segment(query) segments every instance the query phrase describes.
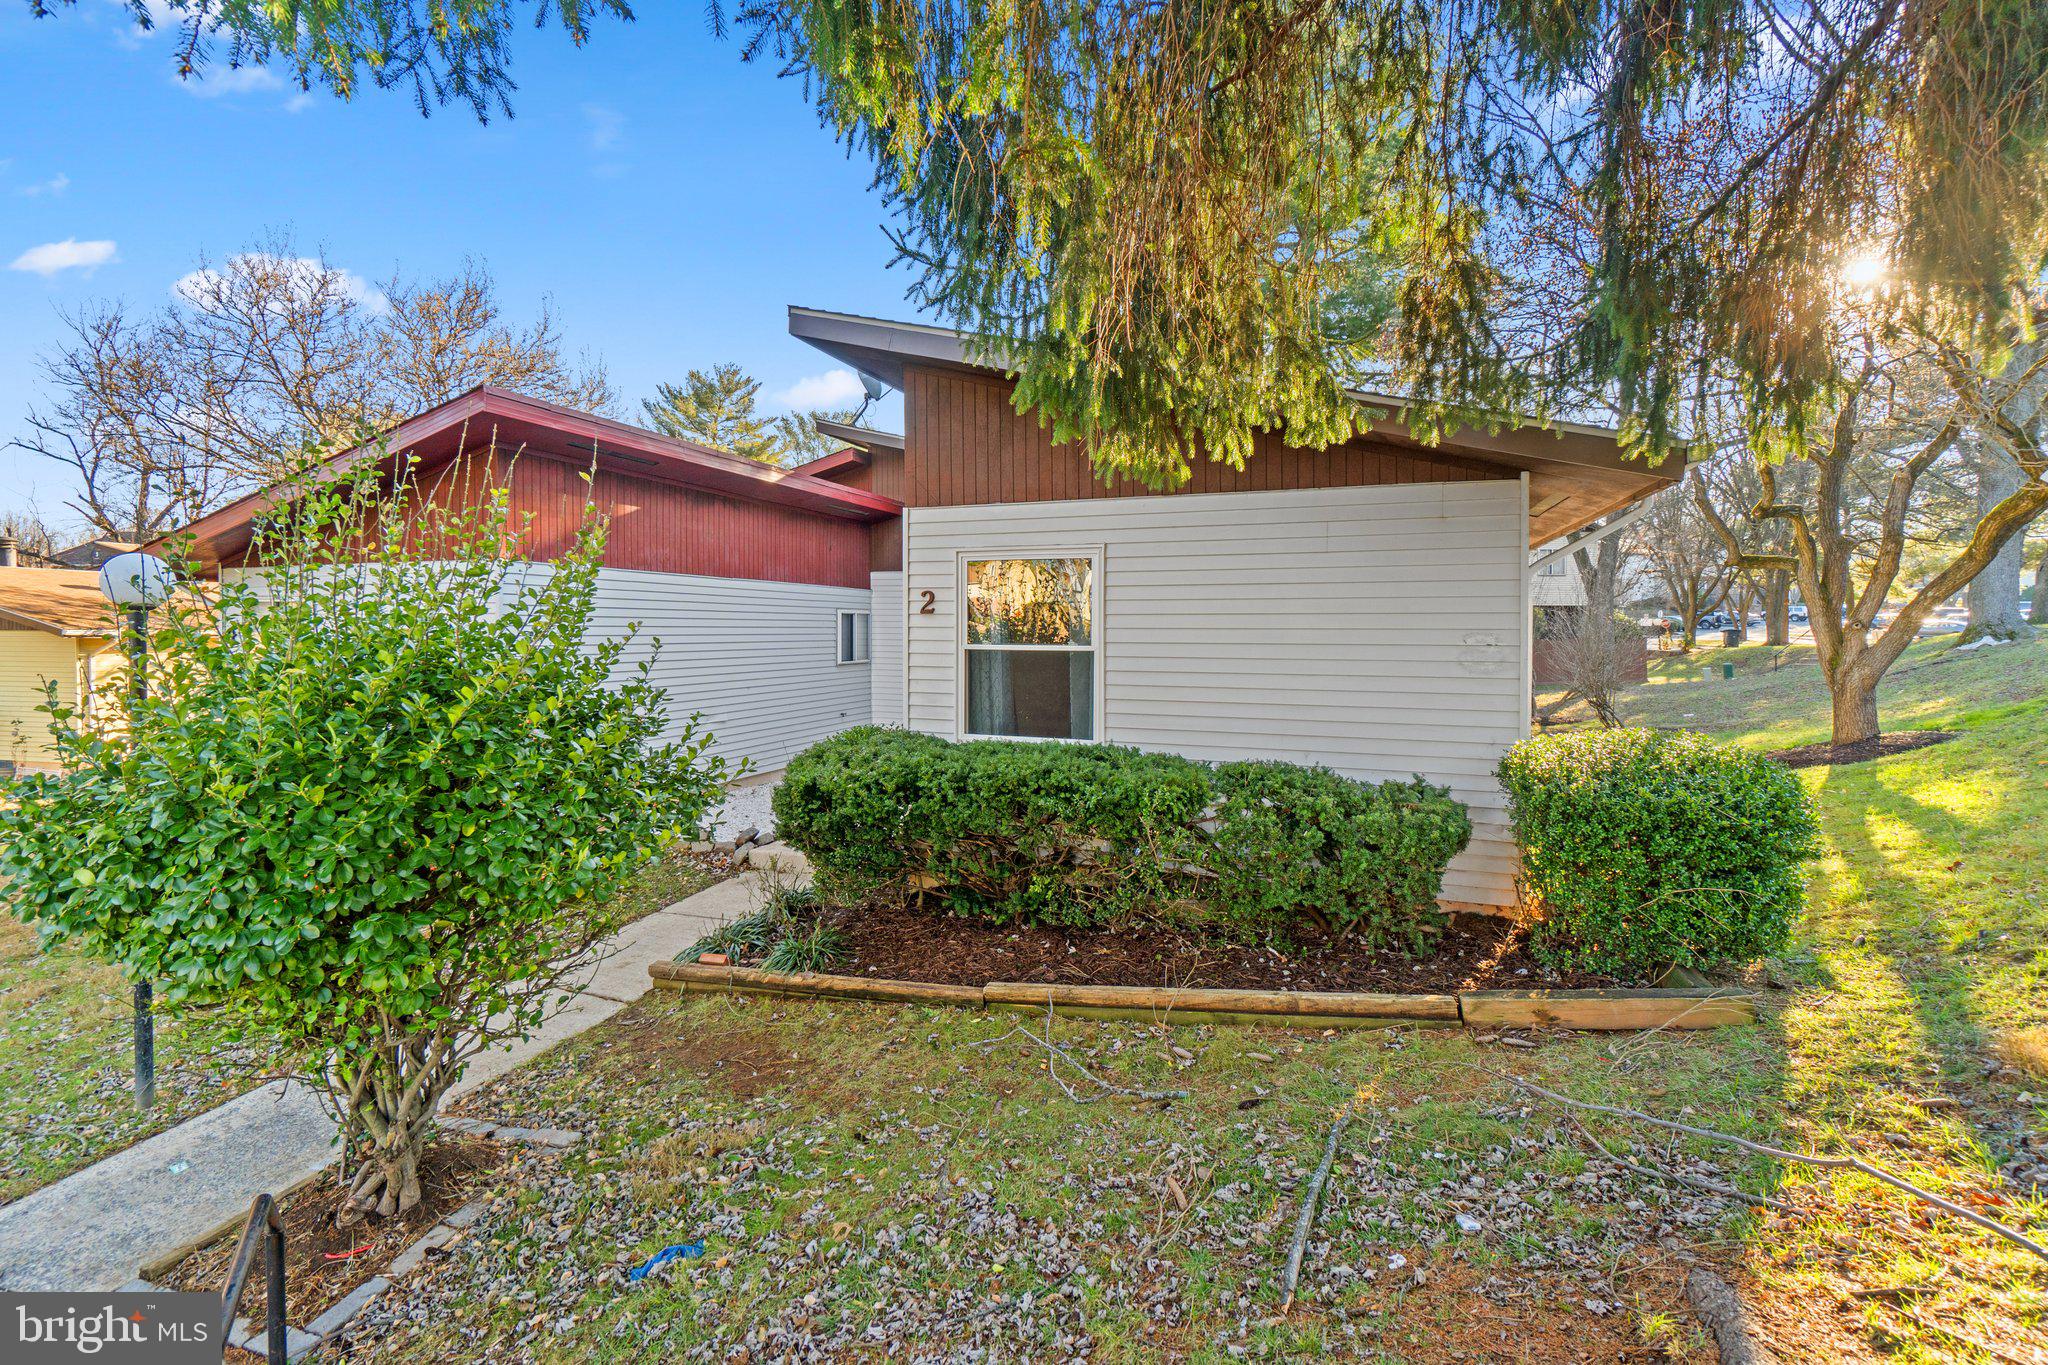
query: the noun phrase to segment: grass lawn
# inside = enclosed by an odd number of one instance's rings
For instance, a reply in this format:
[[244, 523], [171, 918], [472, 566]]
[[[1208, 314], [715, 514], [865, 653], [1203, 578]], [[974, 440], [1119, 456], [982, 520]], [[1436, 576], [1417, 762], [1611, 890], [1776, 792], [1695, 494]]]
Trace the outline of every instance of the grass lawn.
[[[156, 1022], [157, 1107], [145, 1114], [132, 1103], [132, 990], [118, 971], [65, 950], [42, 951], [34, 932], [7, 910], [0, 909], [0, 1204], [8, 1201], [248, 1090], [264, 1077], [262, 1051], [243, 1044], [216, 1011], [159, 1012]], [[651, 866], [621, 897], [625, 918], [636, 919], [708, 885], [715, 876], [694, 860], [677, 857]]]
[[[593, 1143], [506, 1183], [492, 1212], [447, 1258], [386, 1297], [351, 1353], [389, 1360], [842, 1356], [897, 1347], [922, 1357], [1154, 1359], [1586, 1360], [1715, 1359], [1681, 1290], [1688, 1269], [1707, 1264], [1735, 1283], [1783, 1360], [2037, 1361], [2048, 1332], [2048, 1264], [1866, 1178], [1776, 1163], [1612, 1118], [1574, 1118], [1514, 1088], [1510, 1076], [1783, 1145], [1864, 1156], [2011, 1224], [2048, 1232], [2044, 1192], [2021, 1173], [2048, 1165], [2048, 928], [2040, 878], [2048, 798], [2048, 644], [1956, 654], [1938, 640], [1914, 648], [1883, 695], [1887, 725], [1954, 728], [1958, 740], [1856, 767], [1808, 770], [1830, 840], [1795, 947], [1751, 974], [1766, 998], [1761, 1025], [1700, 1035], [1498, 1037], [1417, 1030], [1312, 1032], [1059, 1021], [1052, 1037], [1116, 1084], [1190, 1092], [1167, 1106], [1073, 1102], [1046, 1075], [1044, 1050], [1012, 1029], [1043, 1022], [952, 1011], [657, 995], [464, 1102], [472, 1113], [585, 1130]], [[1746, 666], [1733, 682], [1652, 682], [1629, 699], [1630, 715], [1776, 749], [1826, 737], [1818, 673], [1731, 650]], [[1279, 1282], [1302, 1186], [1345, 1103], [1353, 1103], [1294, 1312], [1279, 1314]], [[705, 1253], [630, 1285], [621, 1273], [664, 1245], [702, 1239]], [[1790, 1208], [1752, 1208], [1676, 1178], [1732, 1183]]]

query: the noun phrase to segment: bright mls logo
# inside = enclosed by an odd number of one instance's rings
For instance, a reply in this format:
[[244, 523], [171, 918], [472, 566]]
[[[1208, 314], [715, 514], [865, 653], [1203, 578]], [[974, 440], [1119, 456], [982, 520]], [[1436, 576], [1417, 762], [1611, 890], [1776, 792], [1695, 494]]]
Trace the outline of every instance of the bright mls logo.
[[213, 1339], [218, 1326], [219, 1299], [202, 1293], [118, 1294], [32, 1293], [0, 1295], [0, 1357], [10, 1365], [30, 1365], [87, 1360], [112, 1365], [192, 1365], [219, 1360], [221, 1347]]

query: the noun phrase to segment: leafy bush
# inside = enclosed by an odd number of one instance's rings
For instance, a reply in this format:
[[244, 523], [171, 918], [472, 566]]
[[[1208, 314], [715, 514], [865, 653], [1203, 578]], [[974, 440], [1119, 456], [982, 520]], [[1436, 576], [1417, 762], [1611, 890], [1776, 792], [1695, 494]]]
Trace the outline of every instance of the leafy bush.
[[1531, 737], [1511, 749], [1498, 768], [1523, 858], [1525, 884], [1542, 908], [1532, 947], [1551, 963], [1621, 973], [1646, 972], [1670, 963], [1702, 967], [1721, 960], [1745, 961], [1782, 948], [1803, 898], [1801, 863], [1819, 851], [1813, 803], [1795, 775], [1769, 758], [1697, 736], [1630, 728]]
[[793, 758], [773, 799], [780, 835], [809, 856], [828, 895], [915, 900], [991, 921], [1093, 928], [1169, 907], [1192, 911], [1220, 933], [1283, 935], [1305, 914], [1317, 914], [1371, 942], [1425, 943], [1437, 926], [1436, 895], [1444, 865], [1470, 837], [1463, 810], [1441, 790], [1418, 781], [1377, 786], [1279, 762], [1207, 766], [1181, 757], [1104, 745], [949, 742], [925, 735], [863, 726], [816, 745]]
[[455, 512], [421, 507], [364, 479], [306, 492], [255, 544], [261, 583], [226, 581], [214, 597], [184, 596], [158, 623], [149, 698], [109, 697], [121, 712], [111, 733], [94, 733], [76, 708], [50, 705], [65, 772], [15, 783], [0, 806], [0, 870], [22, 914], [41, 930], [161, 985], [166, 1004], [218, 1004], [275, 1044], [286, 1067], [326, 1092], [352, 1149], [350, 1202], [357, 1213], [399, 1213], [420, 1199], [417, 1162], [440, 1099], [473, 1054], [537, 1025], [555, 984], [588, 963], [593, 946], [616, 925], [611, 899], [664, 843], [697, 824], [727, 776], [694, 722], [671, 728], [663, 694], [640, 673], [620, 669], [626, 637], [586, 644], [604, 528], [595, 520], [547, 570], [520, 563], [521, 533], [500, 496]]
[[1224, 914], [1248, 929], [1282, 931], [1301, 907], [1313, 907], [1334, 927], [1375, 944], [1421, 949], [1440, 933], [1445, 918], [1435, 902], [1446, 863], [1469, 844], [1471, 825], [1465, 809], [1446, 790], [1419, 779], [1372, 784], [1347, 779], [1327, 769], [1274, 762], [1240, 762], [1221, 765], [1212, 775], [1217, 801], [1205, 864], [1218, 875], [1213, 898]]

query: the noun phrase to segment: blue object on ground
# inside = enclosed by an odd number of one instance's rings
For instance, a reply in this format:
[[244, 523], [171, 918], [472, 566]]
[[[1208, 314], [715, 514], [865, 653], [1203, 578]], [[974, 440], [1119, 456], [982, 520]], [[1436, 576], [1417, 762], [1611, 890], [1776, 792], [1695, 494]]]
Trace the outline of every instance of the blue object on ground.
[[689, 1243], [670, 1245], [657, 1252], [646, 1261], [628, 1272], [628, 1282], [639, 1282], [662, 1266], [676, 1260], [697, 1258], [703, 1256], [704, 1246], [702, 1240]]

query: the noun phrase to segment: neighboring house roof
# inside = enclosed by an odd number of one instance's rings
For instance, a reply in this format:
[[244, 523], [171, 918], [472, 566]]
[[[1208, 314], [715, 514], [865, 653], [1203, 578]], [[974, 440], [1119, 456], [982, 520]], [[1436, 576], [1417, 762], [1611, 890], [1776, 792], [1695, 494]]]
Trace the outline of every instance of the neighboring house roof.
[[137, 539], [94, 537], [56, 552], [49, 557], [52, 563], [73, 569], [95, 569], [116, 555], [136, 550], [141, 542]]
[[111, 636], [110, 606], [99, 585], [99, 574], [90, 571], [14, 567], [0, 569], [0, 623], [69, 637], [106, 638]]
[[[1401, 422], [1377, 419], [1367, 425], [1367, 434], [1396, 446], [1436, 450], [1531, 475], [1531, 542], [1540, 543], [1580, 529], [1677, 481], [1684, 467], [1675, 460], [1656, 470], [1621, 453], [1617, 431], [1603, 427], [1567, 422], [1542, 423], [1505, 416], [1499, 432], [1460, 427], [1431, 448], [1419, 445]], [[970, 335], [950, 328], [793, 306], [788, 309], [789, 333], [829, 355], [900, 390], [907, 365], [1001, 371], [1000, 360], [975, 359]], [[1359, 391], [1354, 394], [1364, 407], [1401, 409], [1409, 405], [1402, 398]], [[855, 439], [842, 428], [831, 432], [835, 439]]]
[[723, 495], [786, 505], [816, 513], [868, 523], [900, 515], [902, 505], [895, 500], [638, 428], [628, 424], [490, 386], [480, 386], [386, 430], [376, 439], [340, 453], [302, 476], [246, 496], [182, 528], [201, 560], [216, 563], [245, 549], [259, 517], [319, 482], [370, 461], [393, 464], [409, 454], [422, 472], [486, 445], [576, 460], [628, 476], [682, 484]]

